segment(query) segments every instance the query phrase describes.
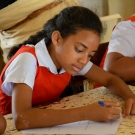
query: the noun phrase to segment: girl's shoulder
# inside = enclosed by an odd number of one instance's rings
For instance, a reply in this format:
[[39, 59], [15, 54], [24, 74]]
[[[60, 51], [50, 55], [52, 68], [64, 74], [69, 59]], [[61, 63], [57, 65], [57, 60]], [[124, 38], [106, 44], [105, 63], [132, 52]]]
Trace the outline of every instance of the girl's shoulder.
[[4, 93], [5, 93], [9, 96], [11, 96], [12, 92], [12, 88], [14, 83], [25, 83], [32, 88], [33, 88], [34, 81], [35, 75], [36, 77], [37, 62], [35, 58], [32, 54], [28, 52], [25, 52], [20, 54], [14, 59], [13, 60], [5, 70], [5, 72], [3, 74], [3, 82], [2, 86]]

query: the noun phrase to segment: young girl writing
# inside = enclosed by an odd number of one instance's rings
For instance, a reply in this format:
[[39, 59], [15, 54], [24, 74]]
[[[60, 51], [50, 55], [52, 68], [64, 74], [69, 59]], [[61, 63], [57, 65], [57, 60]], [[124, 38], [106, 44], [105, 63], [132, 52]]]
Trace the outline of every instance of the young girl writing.
[[111, 91], [125, 99], [125, 103], [123, 106], [123, 116], [127, 116], [130, 114], [135, 114], [135, 96], [124, 82], [119, 78], [101, 69], [95, 65], [90, 62], [91, 58], [97, 50], [100, 42], [100, 35], [102, 31], [102, 26], [98, 16], [88, 9], [83, 7], [75, 6], [66, 8], [59, 13], [46, 23], [42, 31], [31, 37], [26, 41], [11, 50], [8, 56], [10, 60], [6, 65], [1, 75], [0, 105], [0, 113], [5, 114], [12, 112], [13, 118], [15, 125], [18, 130], [32, 128], [52, 126], [82, 120], [103, 121], [107, 121], [120, 118], [120, 110], [114, 107], [119, 105], [118, 103], [109, 101], [104, 103], [113, 107], [106, 108], [101, 106], [97, 103], [92, 104], [87, 106], [70, 109], [63, 110], [59, 110], [39, 109], [32, 106], [35, 105], [51, 101], [57, 99], [61, 94], [70, 81], [71, 75], [81, 75], [98, 83], [110, 89]]

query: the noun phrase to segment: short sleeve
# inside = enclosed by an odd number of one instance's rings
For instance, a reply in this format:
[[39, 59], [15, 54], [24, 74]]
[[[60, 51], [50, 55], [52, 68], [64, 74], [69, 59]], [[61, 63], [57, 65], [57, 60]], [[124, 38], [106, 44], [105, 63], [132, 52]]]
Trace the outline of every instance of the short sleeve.
[[90, 60], [83, 69], [74, 76], [79, 75], [85, 75], [89, 70], [92, 66], [93, 64]]
[[12, 94], [12, 90], [13, 90], [14, 83], [24, 83], [31, 87], [33, 89], [36, 72], [37, 64], [35, 57], [31, 53], [25, 52], [26, 53], [22, 53], [17, 56], [11, 63], [6, 70], [4, 75], [2, 87], [3, 92], [9, 96], [13, 95]]
[[116, 52], [120, 53], [125, 56], [134, 57], [135, 57], [135, 44], [134, 46], [135, 42], [135, 22], [133, 22], [129, 20], [130, 21], [123, 21], [117, 24], [115, 28], [112, 33], [112, 37], [109, 43], [108, 49], [108, 53], [112, 52]]

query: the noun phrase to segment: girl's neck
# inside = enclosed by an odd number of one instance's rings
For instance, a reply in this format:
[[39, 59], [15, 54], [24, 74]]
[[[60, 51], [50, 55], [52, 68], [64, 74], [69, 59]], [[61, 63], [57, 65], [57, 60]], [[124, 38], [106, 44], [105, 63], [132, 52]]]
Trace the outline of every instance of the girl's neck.
[[57, 70], [58, 74], [59, 73], [61, 69], [62, 68], [58, 69]]
[[58, 71], [62, 68], [61, 67], [57, 60], [55, 56], [55, 50], [52, 44], [50, 44], [47, 48], [49, 54], [52, 60], [56, 67]]

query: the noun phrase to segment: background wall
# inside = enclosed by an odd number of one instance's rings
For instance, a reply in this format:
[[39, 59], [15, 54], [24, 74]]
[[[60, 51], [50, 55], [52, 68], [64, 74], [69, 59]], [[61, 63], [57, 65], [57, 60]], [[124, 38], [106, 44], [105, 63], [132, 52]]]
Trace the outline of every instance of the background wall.
[[95, 12], [99, 17], [108, 15], [108, 0], [78, 0], [79, 4], [88, 8]]
[[80, 4], [81, 5], [86, 7], [90, 9], [96, 13], [99, 17], [105, 16], [111, 14], [117, 14], [117, 13], [121, 15], [122, 19], [123, 20], [129, 17], [130, 15], [135, 14], [135, 0], [78, 0], [78, 1]]
[[108, 0], [108, 4], [109, 14], [113, 14], [118, 13], [120, 14], [123, 20], [124, 20], [133, 14], [135, 14], [135, 0]]

